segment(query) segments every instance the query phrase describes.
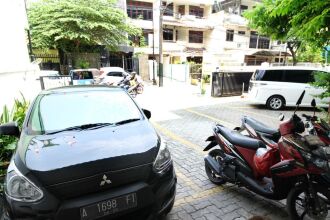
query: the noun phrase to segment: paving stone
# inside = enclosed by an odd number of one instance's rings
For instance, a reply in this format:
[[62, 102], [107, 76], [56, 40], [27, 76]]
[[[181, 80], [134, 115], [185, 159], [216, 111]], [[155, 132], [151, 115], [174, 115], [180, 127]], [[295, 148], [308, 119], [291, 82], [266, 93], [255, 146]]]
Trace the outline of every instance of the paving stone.
[[[163, 139], [167, 141], [174, 162], [174, 166], [178, 174], [178, 180], [176, 202], [173, 209], [166, 219], [171, 220], [181, 219], [230, 220], [242, 220], [247, 219], [253, 215], [265, 215], [272, 220], [287, 220], [288, 218], [285, 207], [285, 202], [270, 201], [259, 196], [248, 190], [229, 183], [219, 186], [212, 184], [208, 179], [204, 169], [204, 156], [208, 153], [202, 151], [206, 144], [205, 139], [212, 134], [212, 127], [216, 121], [185, 110], [176, 110], [171, 113], [177, 114], [178, 118], [164, 121], [156, 122], [163, 128], [179, 137], [183, 142], [170, 136], [167, 136], [159, 132]], [[271, 111], [261, 108], [248, 109], [251, 107], [244, 103], [229, 103], [225, 105], [213, 105], [196, 107], [190, 109], [192, 110], [232, 124], [232, 127], [241, 125], [240, 119], [242, 115], [247, 115], [262, 120], [265, 124], [275, 128], [279, 123], [277, 118], [278, 112]], [[283, 111], [287, 118], [293, 111]], [[190, 142], [194, 147], [185, 143]]]
[[184, 211], [181, 211], [177, 213], [177, 214], [179, 218], [179, 219], [184, 220], [192, 220], [193, 219], [191, 215], [190, 215]]

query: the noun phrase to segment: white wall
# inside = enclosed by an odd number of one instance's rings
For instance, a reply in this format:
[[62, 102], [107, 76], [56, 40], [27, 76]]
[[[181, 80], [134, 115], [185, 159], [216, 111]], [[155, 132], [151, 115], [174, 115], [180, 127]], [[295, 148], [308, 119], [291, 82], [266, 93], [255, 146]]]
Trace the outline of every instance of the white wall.
[[40, 90], [39, 82], [35, 80], [35, 73], [38, 69], [38, 66], [31, 65], [29, 59], [27, 45], [27, 40], [25, 28], [27, 28], [27, 19], [25, 9], [24, 0], [0, 0], [0, 25], [1, 29], [0, 40], [0, 115], [4, 104], [11, 106], [13, 103], [13, 99], [20, 96], [19, 91], [23, 92], [27, 99], [32, 99]]

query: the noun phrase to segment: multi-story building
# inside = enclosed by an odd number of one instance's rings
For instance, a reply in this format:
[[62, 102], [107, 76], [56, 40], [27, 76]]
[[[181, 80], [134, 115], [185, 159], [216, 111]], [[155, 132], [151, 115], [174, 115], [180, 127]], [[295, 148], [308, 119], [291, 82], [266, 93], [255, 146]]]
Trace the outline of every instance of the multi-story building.
[[[255, 31], [248, 28], [246, 19], [242, 18], [242, 13], [246, 10], [250, 9], [261, 0], [228, 0], [216, 2], [213, 0], [173, 0], [169, 1], [153, 0], [126, 0], [126, 8], [127, 14], [135, 25], [143, 29], [144, 44], [141, 39], [135, 39], [136, 45], [140, 44], [140, 47], [134, 47], [134, 53], [142, 54], [140, 58], [146, 60], [158, 59], [159, 51], [159, 35], [160, 13], [162, 13], [163, 45], [164, 68], [170, 64], [177, 64], [187, 62], [202, 63], [204, 73], [209, 74], [217, 68], [215, 67], [228, 66], [260, 65], [263, 62], [271, 62], [280, 56], [284, 57], [284, 50], [281, 55], [277, 48], [273, 47], [278, 42], [272, 42], [269, 38], [260, 35]], [[142, 62], [142, 65], [147, 63], [149, 62]]]

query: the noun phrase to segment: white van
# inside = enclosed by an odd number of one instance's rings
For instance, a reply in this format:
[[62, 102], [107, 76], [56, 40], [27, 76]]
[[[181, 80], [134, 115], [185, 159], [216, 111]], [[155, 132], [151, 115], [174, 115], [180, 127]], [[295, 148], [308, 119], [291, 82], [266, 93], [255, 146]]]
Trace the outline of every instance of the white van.
[[301, 106], [309, 106], [314, 97], [316, 100], [317, 106], [322, 107], [328, 107], [330, 99], [326, 99], [320, 100], [319, 98], [315, 98], [315, 95], [321, 94], [324, 90], [310, 85], [310, 82], [313, 82], [315, 73], [320, 71], [325, 72], [326, 71], [314, 68], [302, 67], [294, 67], [260, 67], [254, 72], [250, 80], [248, 96], [251, 104], [261, 104], [265, 105], [269, 108], [275, 110], [281, 109], [285, 106], [295, 106], [295, 104], [304, 89], [306, 93], [302, 101]]

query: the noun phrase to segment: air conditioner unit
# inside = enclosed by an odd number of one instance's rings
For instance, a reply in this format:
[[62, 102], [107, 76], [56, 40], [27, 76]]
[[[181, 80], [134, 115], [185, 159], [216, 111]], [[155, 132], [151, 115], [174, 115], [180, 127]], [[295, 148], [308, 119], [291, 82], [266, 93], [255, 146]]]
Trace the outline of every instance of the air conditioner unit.
[[176, 20], [177, 19], [181, 19], [181, 17], [182, 17], [180, 13], [176, 14], [175, 15]]

